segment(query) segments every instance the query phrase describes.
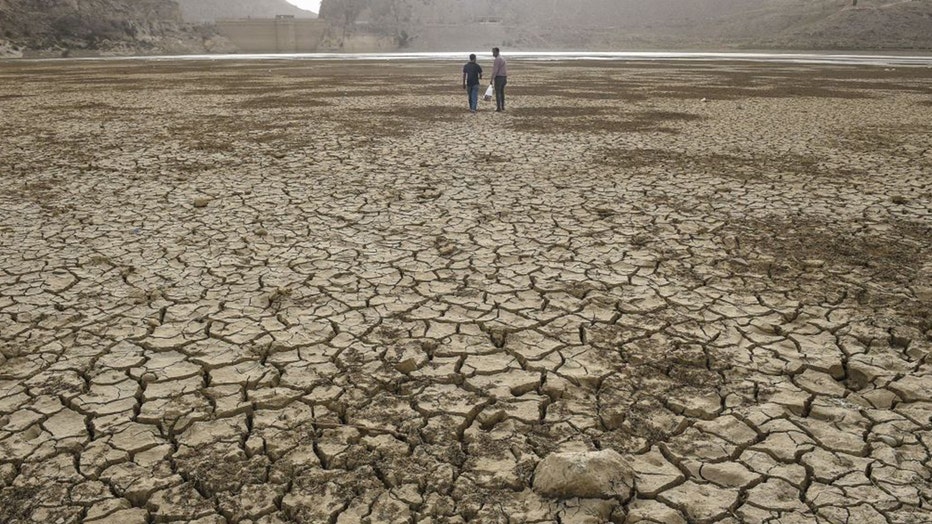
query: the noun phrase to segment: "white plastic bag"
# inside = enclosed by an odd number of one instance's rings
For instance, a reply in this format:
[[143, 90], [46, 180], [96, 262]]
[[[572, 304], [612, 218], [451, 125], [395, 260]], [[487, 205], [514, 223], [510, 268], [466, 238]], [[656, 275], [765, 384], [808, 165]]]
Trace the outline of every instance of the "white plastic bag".
[[484, 96], [484, 100], [487, 101], [491, 101], [493, 97], [494, 93], [494, 89], [492, 85], [490, 85], [486, 91]]

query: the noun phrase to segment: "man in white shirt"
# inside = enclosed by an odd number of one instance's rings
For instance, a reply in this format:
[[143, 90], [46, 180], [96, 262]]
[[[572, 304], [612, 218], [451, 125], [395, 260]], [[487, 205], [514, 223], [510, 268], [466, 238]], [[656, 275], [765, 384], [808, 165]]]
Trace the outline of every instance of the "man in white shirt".
[[492, 49], [494, 59], [492, 74], [492, 81], [491, 83], [494, 87], [496, 102], [496, 112], [500, 112], [505, 111], [505, 87], [507, 83], [507, 65], [505, 59], [500, 56], [500, 49], [496, 47]]

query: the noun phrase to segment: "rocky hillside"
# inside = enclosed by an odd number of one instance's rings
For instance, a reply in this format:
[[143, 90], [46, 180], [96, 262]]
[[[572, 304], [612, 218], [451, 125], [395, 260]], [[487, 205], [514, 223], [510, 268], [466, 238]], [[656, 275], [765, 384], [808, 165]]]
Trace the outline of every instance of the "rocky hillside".
[[198, 48], [204, 38], [185, 29], [178, 5], [171, 0], [0, 0], [0, 50], [12, 54], [11, 50], [38, 52], [43, 54], [133, 52], [179, 52]]
[[721, 35], [731, 35], [735, 38], [764, 47], [844, 49], [932, 49], [932, 2], [925, 0], [859, 0], [855, 6], [852, 2], [832, 2], [805, 0], [782, 0], [770, 2], [750, 12], [750, 16], [733, 16], [721, 18], [717, 29]]
[[554, 49], [649, 48], [713, 48], [744, 47], [810, 49], [932, 49], [932, 0], [740, 0], [469, 0], [324, 0], [321, 10], [322, 17], [352, 29], [407, 36], [413, 47], [429, 49], [460, 49], [464, 43], [490, 40], [516, 48]]
[[855, 49], [859, 50], [932, 49], [932, 0], [770, 0], [698, 0], [687, 5], [675, 0], [655, 0], [650, 10], [637, 12], [629, 0], [616, 0], [615, 8], [596, 9], [575, 17], [577, 24], [587, 25], [579, 19], [602, 13], [599, 17], [589, 19], [602, 43], [610, 46], [679, 47], [789, 49]]
[[284, 0], [176, 0], [180, 6], [182, 15], [185, 21], [194, 22], [212, 22], [218, 19], [227, 18], [272, 18], [278, 15], [290, 15], [299, 18], [316, 18], [316, 13], [300, 9]]

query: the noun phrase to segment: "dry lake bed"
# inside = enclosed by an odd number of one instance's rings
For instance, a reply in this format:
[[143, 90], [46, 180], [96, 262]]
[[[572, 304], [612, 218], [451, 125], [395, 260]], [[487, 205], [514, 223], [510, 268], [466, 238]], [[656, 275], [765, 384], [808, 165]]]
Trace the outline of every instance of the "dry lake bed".
[[0, 523], [151, 523], [781, 523], [916, 524], [932, 518], [932, 69], [794, 64], [511, 61], [508, 112], [468, 114], [458, 63], [299, 61], [3, 62], [0, 77]]

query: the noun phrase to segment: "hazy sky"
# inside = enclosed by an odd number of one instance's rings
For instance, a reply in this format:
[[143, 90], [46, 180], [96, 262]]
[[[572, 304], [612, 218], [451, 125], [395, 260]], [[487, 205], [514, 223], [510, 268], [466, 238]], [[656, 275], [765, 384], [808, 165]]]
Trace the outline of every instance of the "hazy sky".
[[288, 2], [297, 6], [301, 8], [309, 10], [315, 12], [319, 12], [320, 0], [287, 0]]

